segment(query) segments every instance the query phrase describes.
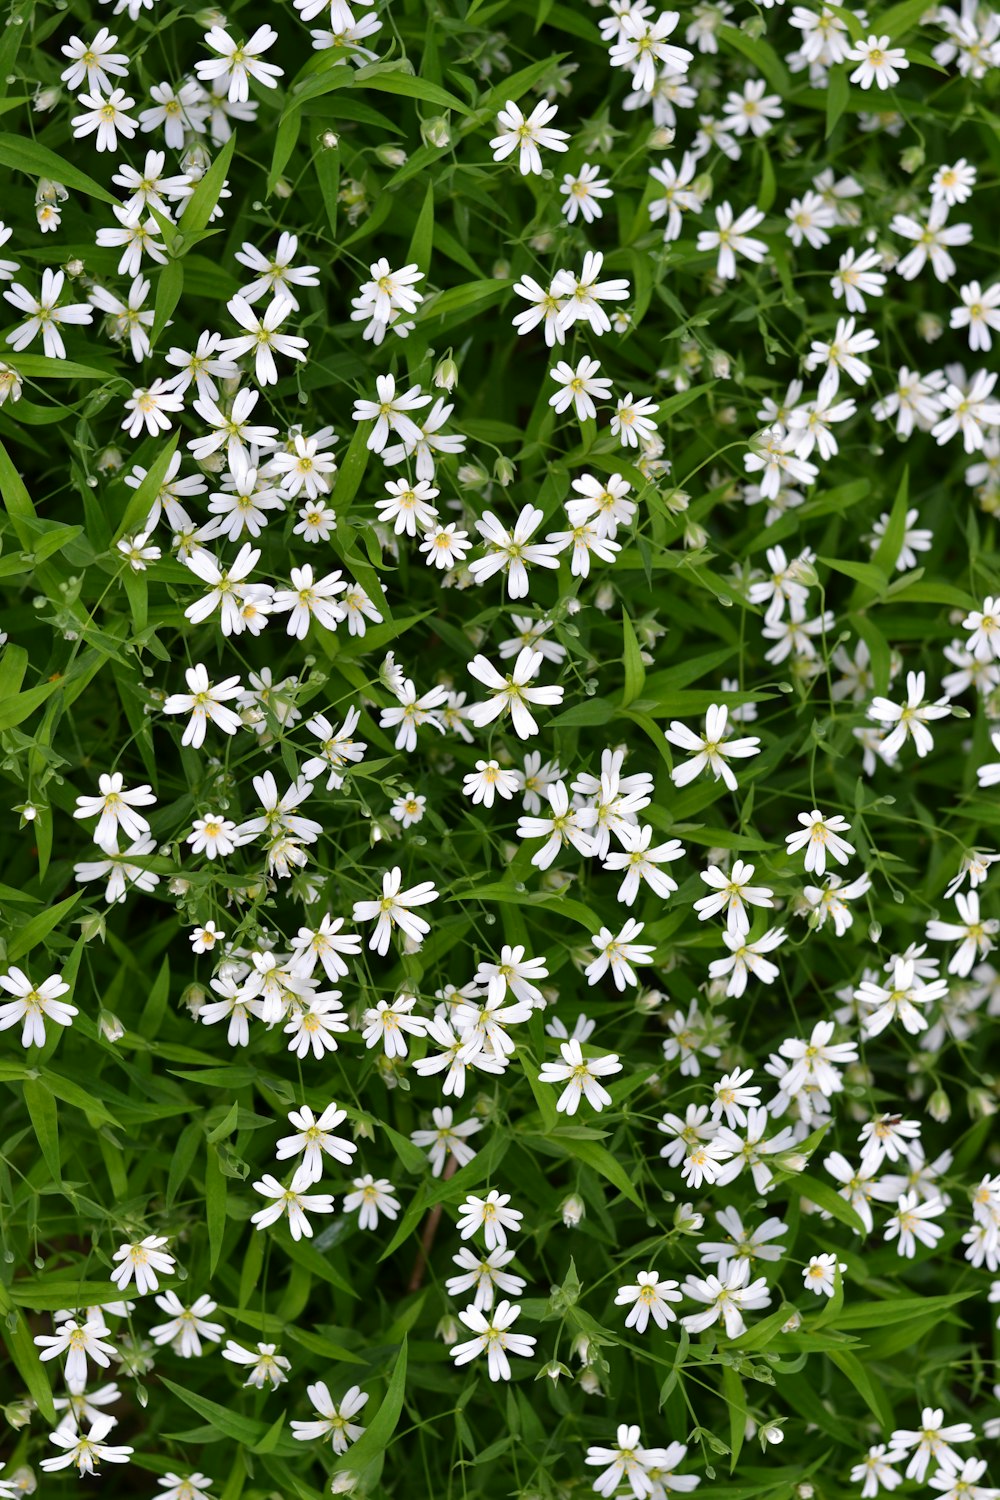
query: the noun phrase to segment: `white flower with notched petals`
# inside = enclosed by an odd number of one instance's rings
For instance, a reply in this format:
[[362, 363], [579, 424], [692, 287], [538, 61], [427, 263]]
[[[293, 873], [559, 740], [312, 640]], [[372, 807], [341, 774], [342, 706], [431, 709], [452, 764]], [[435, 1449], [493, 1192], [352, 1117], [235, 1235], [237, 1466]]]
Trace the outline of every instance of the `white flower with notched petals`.
[[498, 134], [489, 142], [495, 161], [501, 163], [517, 151], [519, 169], [522, 175], [540, 175], [543, 170], [540, 148], [564, 153], [568, 149], [566, 132], [551, 127], [550, 123], [557, 115], [557, 107], [542, 99], [527, 118], [516, 103], [509, 100], [497, 116]]

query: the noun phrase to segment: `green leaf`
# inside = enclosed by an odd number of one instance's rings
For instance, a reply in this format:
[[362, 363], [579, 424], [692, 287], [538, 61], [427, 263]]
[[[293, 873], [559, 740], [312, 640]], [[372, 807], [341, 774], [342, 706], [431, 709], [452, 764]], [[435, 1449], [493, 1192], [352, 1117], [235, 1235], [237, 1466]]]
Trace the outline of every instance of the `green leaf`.
[[179, 434], [175, 432], [149, 468], [138, 487], [132, 492], [114, 537], [115, 543], [124, 536], [136, 534], [145, 522], [164, 481], [178, 443]]
[[742, 1380], [732, 1367], [722, 1366], [722, 1380], [723, 1394], [728, 1407], [731, 1460], [730, 1465], [730, 1473], [735, 1472], [743, 1444], [748, 1413]]
[[338, 470], [331, 500], [331, 504], [339, 521], [346, 515], [357, 492], [368, 464], [369, 451], [366, 445], [370, 429], [368, 423], [359, 423], [356, 427], [343, 463]]
[[41, 1080], [29, 1079], [23, 1083], [23, 1093], [36, 1138], [54, 1182], [59, 1182], [62, 1175], [59, 1142], [57, 1109], [55, 1100], [46, 1085]]
[[872, 563], [860, 563], [847, 560], [820, 557], [818, 561], [835, 571], [856, 581], [877, 596], [885, 592], [889, 583], [888, 575]]
[[302, 112], [300, 107], [294, 106], [283, 115], [276, 132], [271, 164], [267, 180], [266, 194], [270, 198], [297, 144], [301, 126]]
[[237, 135], [235, 130], [202, 177], [190, 198], [178, 226], [187, 244], [194, 243], [194, 238], [207, 228], [220, 197], [235, 149]]
[[626, 707], [641, 695], [646, 678], [646, 670], [632, 623], [627, 612], [623, 608], [622, 617], [624, 644], [624, 669], [625, 677], [622, 701], [622, 706]]
[[608, 1181], [631, 1202], [639, 1208], [643, 1208], [642, 1201], [636, 1191], [631, 1178], [619, 1161], [604, 1147], [595, 1142], [562, 1135], [558, 1130], [548, 1134], [549, 1141], [557, 1141], [564, 1151], [582, 1162]]
[[826, 121], [825, 135], [827, 139], [832, 135], [848, 103], [850, 92], [846, 69], [838, 66], [830, 70], [827, 92]]
[[473, 111], [460, 99], [438, 85], [406, 71], [394, 69], [375, 73], [372, 68], [363, 68], [353, 73], [352, 86], [360, 91], [369, 89], [412, 98], [432, 105], [439, 109], [450, 109], [467, 116]]
[[808, 1199], [840, 1222], [862, 1235], [866, 1233], [864, 1224], [854, 1208], [827, 1183], [806, 1173], [799, 1173], [787, 1185], [789, 1189]]
[[81, 899], [82, 892], [78, 892], [31, 918], [24, 926], [17, 931], [8, 944], [7, 962], [17, 962], [45, 939], [51, 931], [57, 927]]
[[[231, 1406], [222, 1405], [173, 1382], [165, 1377], [161, 1377], [162, 1384], [191, 1409], [203, 1418], [215, 1431], [247, 1448], [254, 1449], [265, 1437], [269, 1429], [263, 1422], [242, 1415], [234, 1411]], [[288, 1453], [298, 1452], [298, 1448], [290, 1445], [284, 1450]]]
[[214, 1144], [206, 1141], [205, 1195], [205, 1212], [209, 1238], [210, 1259], [209, 1275], [214, 1275], [221, 1255], [226, 1225], [226, 1211], [228, 1187], [228, 1178], [222, 1170], [217, 1149]]
[[359, 1439], [334, 1465], [333, 1474], [347, 1470], [358, 1475], [358, 1487], [364, 1494], [378, 1478], [385, 1451], [396, 1429], [403, 1406], [407, 1365], [407, 1340], [404, 1335], [386, 1394], [375, 1416]]
[[425, 277], [430, 265], [434, 231], [434, 185], [432, 180], [428, 184], [420, 214], [418, 218], [410, 244], [407, 259], [407, 263], [415, 263]]
[[856, 1355], [849, 1351], [839, 1352], [831, 1349], [828, 1355], [830, 1359], [851, 1383], [879, 1422], [884, 1436], [895, 1428], [895, 1420], [881, 1381], [873, 1380]]
[[0, 1333], [16, 1368], [45, 1421], [54, 1426], [59, 1421], [54, 1405], [48, 1372], [41, 1361], [30, 1330], [24, 1318], [16, 1311], [15, 1302], [10, 1289], [0, 1283]]
[[63, 678], [57, 680], [46, 682], [24, 691], [0, 703], [0, 731], [10, 729], [22, 723], [55, 692], [64, 686]]
[[178, 259], [170, 259], [160, 270], [157, 282], [154, 312], [154, 320], [150, 335], [150, 342], [155, 346], [177, 306], [183, 290], [184, 280], [184, 268], [183, 261]]
[[36, 511], [21, 477], [4, 446], [0, 442], [0, 492], [6, 511], [10, 515], [15, 532], [22, 547], [30, 552], [35, 535], [27, 523], [36, 521]]
[[850, 1305], [842, 1308], [832, 1325], [839, 1330], [882, 1327], [906, 1321], [912, 1318], [943, 1313], [976, 1294], [972, 1291], [939, 1296], [894, 1298], [883, 1302], [874, 1302]]
[[0, 132], [0, 164], [34, 177], [54, 180], [69, 188], [116, 207], [120, 206], [119, 200], [97, 182], [65, 159], [36, 141]]

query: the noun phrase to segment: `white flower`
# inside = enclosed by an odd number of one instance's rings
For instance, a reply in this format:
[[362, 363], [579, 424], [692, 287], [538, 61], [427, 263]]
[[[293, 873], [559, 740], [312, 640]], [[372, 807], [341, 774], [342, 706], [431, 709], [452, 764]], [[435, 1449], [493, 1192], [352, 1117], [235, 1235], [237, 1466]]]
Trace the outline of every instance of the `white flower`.
[[406, 443], [417, 443], [421, 437], [421, 430], [407, 413], [429, 404], [432, 398], [423, 394], [419, 385], [397, 394], [394, 376], [390, 374], [376, 377], [377, 400], [366, 399], [355, 402], [353, 413], [355, 422], [371, 421], [375, 424], [367, 440], [368, 449], [380, 454], [385, 449], [390, 432], [394, 432]]
[[729, 740], [725, 739], [729, 709], [723, 705], [712, 705], [707, 709], [704, 734], [698, 735], [675, 719], [664, 733], [668, 742], [687, 752], [689, 759], [672, 769], [670, 774], [675, 786], [683, 787], [693, 780], [705, 769], [711, 770], [716, 780], [722, 779], [729, 790], [736, 790], [737, 780], [728, 763], [728, 757], [745, 758], [760, 753], [760, 739], [756, 737]]
[[750, 918], [746, 904], [760, 908], [774, 907], [773, 892], [769, 887], [752, 887], [750, 883], [755, 871], [754, 865], [736, 859], [728, 875], [717, 866], [711, 864], [700, 876], [701, 880], [712, 889], [713, 893], [694, 902], [694, 908], [702, 922], [721, 912], [725, 911], [728, 931], [734, 935], [744, 935], [750, 931]]
[[902, 48], [891, 48], [889, 35], [877, 36], [872, 35], [846, 52], [846, 59], [860, 64], [850, 75], [850, 82], [859, 84], [862, 89], [869, 90], [874, 82], [881, 91], [894, 87], [899, 81], [900, 71], [910, 67]]
[[162, 1248], [168, 1243], [167, 1237], [151, 1235], [139, 1241], [125, 1242], [115, 1252], [112, 1259], [119, 1263], [110, 1276], [121, 1292], [134, 1280], [137, 1293], [143, 1295], [151, 1291], [156, 1292], [159, 1286], [158, 1274], [171, 1275], [176, 1265], [174, 1257]]
[[22, 1022], [21, 1042], [23, 1047], [43, 1046], [46, 1040], [45, 1021], [49, 1020], [59, 1026], [68, 1027], [79, 1012], [77, 1008], [58, 998], [70, 992], [70, 986], [63, 982], [61, 974], [52, 975], [36, 986], [22, 969], [12, 965], [6, 975], [0, 976], [0, 987], [15, 998], [0, 1005], [0, 1031], [4, 1031]]
[[721, 1262], [717, 1274], [701, 1278], [689, 1275], [681, 1285], [682, 1294], [706, 1305], [705, 1312], [684, 1316], [681, 1321], [690, 1333], [700, 1332], [722, 1319], [726, 1336], [732, 1339], [740, 1336], [747, 1329], [742, 1313], [748, 1309], [758, 1310], [770, 1305], [771, 1299], [764, 1277], [750, 1282], [750, 1263], [746, 1258], [731, 1262]]
[[362, 1035], [367, 1047], [371, 1049], [382, 1043], [386, 1057], [406, 1057], [408, 1049], [406, 1036], [422, 1037], [426, 1031], [426, 1021], [421, 1017], [410, 1014], [416, 1002], [415, 997], [403, 995], [390, 1002], [381, 999], [375, 1007], [366, 1011], [363, 1018], [364, 1024]]
[[296, 1173], [296, 1180], [305, 1183], [317, 1183], [322, 1177], [325, 1156], [342, 1165], [350, 1165], [357, 1148], [354, 1142], [330, 1133], [346, 1119], [346, 1112], [331, 1102], [317, 1118], [309, 1106], [304, 1105], [297, 1111], [290, 1111], [287, 1117], [296, 1130], [295, 1134], [281, 1138], [277, 1143], [276, 1155], [279, 1162], [302, 1155], [302, 1161]]
[[369, 941], [369, 947], [383, 956], [388, 950], [392, 931], [397, 925], [407, 938], [418, 946], [430, 930], [430, 923], [414, 914], [410, 908], [427, 904], [438, 899], [438, 893], [431, 882], [423, 882], [406, 890], [401, 890], [402, 874], [400, 867], [396, 866], [382, 875], [382, 895], [378, 899], [354, 902], [353, 921], [359, 922], [375, 920], [376, 924]]
[[249, 98], [249, 82], [251, 78], [269, 89], [277, 88], [277, 79], [283, 75], [283, 70], [276, 65], [262, 61], [261, 57], [278, 39], [278, 33], [267, 25], [259, 26], [245, 42], [237, 43], [221, 25], [213, 25], [204, 36], [205, 44], [220, 56], [206, 60], [200, 60], [195, 63], [196, 74], [202, 82], [218, 82], [228, 86], [228, 99], [234, 103], [245, 103]]
[[715, 207], [716, 230], [699, 231], [696, 248], [700, 252], [718, 251], [716, 274], [723, 280], [734, 279], [737, 273], [736, 262], [737, 254], [755, 263], [763, 261], [767, 253], [766, 243], [751, 236], [750, 231], [758, 227], [764, 220], [764, 214], [755, 207], [746, 208], [735, 220], [731, 205], [726, 201]]
[[623, 1482], [627, 1481], [636, 1500], [644, 1500], [655, 1495], [655, 1488], [647, 1470], [662, 1466], [667, 1457], [667, 1449], [647, 1449], [642, 1446], [639, 1425], [631, 1426], [623, 1424], [617, 1428], [615, 1447], [589, 1446], [585, 1460], [588, 1465], [601, 1466], [604, 1470], [594, 1482], [593, 1489], [606, 1500], [613, 1496]]
[[107, 1368], [117, 1352], [114, 1346], [105, 1340], [108, 1330], [99, 1316], [81, 1323], [75, 1318], [68, 1318], [58, 1325], [54, 1335], [35, 1335], [34, 1342], [43, 1352], [38, 1356], [44, 1363], [66, 1353], [65, 1378], [70, 1392], [81, 1393], [86, 1386], [88, 1356], [98, 1367]]
[[579, 1041], [572, 1039], [559, 1045], [563, 1062], [543, 1062], [539, 1082], [566, 1085], [557, 1102], [557, 1111], [575, 1115], [581, 1099], [585, 1099], [598, 1112], [612, 1103], [612, 1097], [597, 1079], [622, 1071], [617, 1053], [584, 1059]]
[[797, 814], [797, 820], [802, 826], [801, 830], [786, 836], [785, 842], [788, 853], [793, 854], [804, 848], [805, 852], [804, 868], [807, 872], [822, 874], [826, 867], [827, 853], [840, 865], [845, 865], [856, 849], [839, 835], [850, 830], [851, 826], [842, 815], [825, 816], [815, 807], [810, 812]]
[[883, 697], [874, 698], [868, 710], [868, 716], [883, 724], [895, 726], [882, 741], [880, 752], [885, 758], [892, 760], [910, 737], [919, 757], [924, 757], [933, 748], [934, 740], [927, 726], [928, 722], [946, 717], [952, 712], [945, 697], [933, 703], [924, 703], [925, 677], [923, 672], [907, 672], [907, 702], [898, 705]]
[[955, 276], [956, 264], [948, 249], [965, 245], [972, 240], [972, 226], [967, 223], [947, 225], [949, 206], [942, 198], [932, 202], [925, 223], [910, 215], [896, 214], [890, 222], [890, 231], [914, 242], [914, 248], [897, 263], [896, 271], [906, 281], [914, 280], [921, 272], [929, 259], [937, 281], [944, 282]]
[[568, 223], [573, 224], [579, 214], [587, 225], [604, 216], [601, 200], [613, 197], [608, 178], [601, 177], [599, 166], [585, 162], [576, 174], [565, 173], [559, 190], [565, 200], [560, 207]]
[[198, 1472], [193, 1472], [183, 1478], [173, 1473], [167, 1473], [156, 1481], [163, 1489], [163, 1493], [156, 1497], [156, 1500], [212, 1500], [207, 1491], [213, 1480]]
[[93, 319], [93, 310], [87, 303], [58, 306], [65, 279], [64, 272], [43, 269], [39, 296], [35, 297], [20, 283], [14, 282], [3, 294], [4, 298], [27, 319], [7, 336], [7, 342], [18, 353], [28, 348], [38, 333], [42, 334], [44, 356], [50, 359], [65, 360], [66, 352], [60, 328], [69, 325], [90, 325]]
[[636, 1283], [619, 1288], [615, 1297], [615, 1305], [631, 1307], [624, 1324], [628, 1328], [634, 1328], [639, 1335], [645, 1332], [650, 1316], [660, 1329], [665, 1329], [678, 1317], [669, 1304], [679, 1302], [683, 1299], [676, 1280], [660, 1280], [657, 1271], [638, 1272]]
[[542, 99], [527, 118], [517, 104], [509, 101], [497, 116], [498, 135], [489, 142], [495, 161], [499, 163], [518, 151], [518, 167], [523, 175], [540, 175], [543, 170], [540, 148], [562, 152], [568, 150], [566, 132], [552, 128], [549, 123], [557, 114], [556, 106]]
[[489, 1313], [480, 1309], [474, 1304], [459, 1313], [459, 1319], [475, 1334], [471, 1340], [453, 1346], [449, 1352], [457, 1367], [463, 1365], [485, 1352], [488, 1357], [488, 1373], [491, 1381], [510, 1380], [511, 1372], [508, 1353], [530, 1358], [534, 1351], [536, 1341], [534, 1337], [509, 1332], [522, 1310], [504, 1299]]
[[234, 735], [242, 725], [239, 715], [224, 706], [226, 702], [241, 695], [245, 690], [237, 677], [228, 678], [214, 685], [210, 682], [207, 669], [202, 663], [184, 671], [189, 692], [169, 695], [162, 707], [166, 714], [190, 714], [182, 739], [182, 744], [200, 748], [204, 742], [208, 722], [212, 722], [227, 735]]
[[510, 1202], [510, 1195], [500, 1193], [495, 1189], [489, 1192], [485, 1199], [470, 1194], [460, 1206], [457, 1226], [462, 1239], [470, 1239], [482, 1228], [488, 1250], [505, 1249], [507, 1242], [507, 1230], [518, 1231], [523, 1217], [522, 1213], [507, 1206]]
[[902, 1476], [890, 1465], [903, 1460], [906, 1451], [880, 1444], [869, 1448], [866, 1457], [850, 1471], [850, 1481], [854, 1484], [863, 1482], [861, 1493], [862, 1500], [874, 1500], [881, 1488], [891, 1492], [902, 1482]]
[[116, 1423], [116, 1418], [101, 1414], [92, 1424], [89, 1432], [85, 1434], [78, 1430], [72, 1417], [67, 1417], [49, 1435], [49, 1441], [63, 1451], [55, 1456], [41, 1459], [40, 1467], [47, 1472], [54, 1472], [74, 1465], [81, 1476], [96, 1473], [99, 1462], [127, 1463], [134, 1450], [130, 1447], [108, 1445], [104, 1440]]
[[624, 822], [614, 830], [623, 852], [610, 852], [603, 861], [603, 869], [624, 872], [624, 878], [618, 892], [618, 900], [628, 906], [634, 903], [643, 881], [663, 900], [678, 889], [677, 882], [659, 868], [660, 863], [676, 861], [684, 855], [684, 847], [676, 839], [651, 847], [654, 830], [651, 824], [633, 824]]
[[99, 90], [81, 95], [79, 101], [85, 108], [85, 112], [73, 118], [71, 124], [75, 138], [80, 139], [96, 133], [96, 150], [101, 152], [118, 150], [118, 134], [130, 141], [138, 129], [137, 122], [127, 113], [136, 104], [134, 99], [126, 95], [124, 89], [115, 88], [106, 97]]
[[584, 970], [590, 985], [595, 985], [609, 969], [617, 990], [624, 991], [627, 985], [635, 986], [639, 983], [631, 964], [646, 965], [652, 963], [653, 946], [634, 942], [643, 929], [645, 925], [630, 917], [616, 936], [605, 926], [592, 939], [593, 946], [598, 949], [598, 956]]
[[898, 1239], [897, 1249], [900, 1256], [912, 1259], [916, 1253], [917, 1244], [932, 1250], [944, 1234], [943, 1227], [931, 1222], [945, 1212], [946, 1205], [939, 1196], [922, 1203], [915, 1191], [900, 1196], [896, 1213], [887, 1220], [884, 1230], [885, 1240]]
[[964, 894], [959, 891], [954, 898], [960, 921], [953, 924], [935, 919], [928, 922], [925, 935], [932, 941], [955, 941], [959, 944], [949, 963], [948, 972], [963, 978], [969, 974], [977, 960], [983, 959], [994, 948], [993, 939], [1000, 930], [1000, 920], [981, 918], [978, 893], [973, 889]]
[[770, 929], [752, 943], [746, 941], [748, 934], [733, 933], [728, 930], [722, 933], [723, 941], [730, 951], [727, 957], [711, 961], [709, 968], [709, 978], [720, 979], [729, 976], [726, 992], [728, 996], [739, 997], [744, 993], [750, 975], [768, 985], [778, 977], [779, 967], [762, 956], [782, 945], [786, 936], [784, 928]]
[[596, 419], [597, 411], [594, 398], [605, 400], [611, 396], [611, 380], [597, 375], [600, 365], [599, 361], [589, 356], [583, 356], [575, 367], [565, 361], [559, 361], [549, 372], [551, 378], [556, 381], [560, 388], [549, 400], [549, 404], [560, 415], [573, 405], [578, 420]]
[[482, 1130], [482, 1121], [471, 1119], [461, 1122], [454, 1122], [452, 1109], [446, 1106], [432, 1110], [434, 1129], [411, 1131], [410, 1139], [417, 1147], [428, 1151], [433, 1176], [440, 1177], [449, 1157], [453, 1157], [458, 1167], [466, 1166], [477, 1154], [466, 1142], [468, 1137]]
[[481, 729], [509, 711], [515, 733], [524, 741], [538, 732], [538, 726], [528, 705], [555, 706], [563, 701], [563, 686], [531, 686], [532, 680], [541, 668], [543, 657], [542, 652], [526, 647], [519, 652], [511, 672], [504, 676], [481, 654], [474, 657], [468, 668], [470, 675], [490, 690], [490, 699], [470, 705], [469, 716], [474, 725]]
[[895, 1430], [891, 1436], [891, 1447], [897, 1451], [893, 1461], [897, 1461], [912, 1449], [905, 1476], [922, 1484], [932, 1457], [944, 1473], [953, 1474], [962, 1467], [963, 1462], [950, 1444], [973, 1442], [975, 1435], [973, 1427], [967, 1421], [943, 1426], [943, 1409], [924, 1408], [921, 1413], [919, 1430]]
[[482, 1257], [463, 1245], [452, 1259], [462, 1274], [447, 1278], [445, 1288], [449, 1296], [456, 1297], [475, 1288], [474, 1307], [487, 1310], [493, 1306], [495, 1289], [517, 1297], [525, 1290], [525, 1280], [504, 1270], [515, 1257], [515, 1252], [509, 1249], [495, 1248]]
[[217, 1310], [217, 1304], [206, 1294], [201, 1295], [187, 1308], [174, 1291], [169, 1291], [154, 1298], [157, 1306], [168, 1315], [168, 1322], [151, 1327], [150, 1336], [157, 1345], [169, 1344], [181, 1358], [191, 1358], [201, 1356], [203, 1339], [211, 1343], [218, 1343], [224, 1332], [223, 1326], [207, 1320]]
[[469, 572], [477, 584], [482, 584], [499, 572], [505, 575], [508, 596], [512, 599], [525, 598], [529, 591], [528, 566], [539, 566], [550, 570], [558, 568], [558, 547], [551, 542], [531, 542], [530, 538], [544, 518], [544, 512], [531, 505], [524, 505], [512, 530], [506, 529], [492, 512], [488, 511], [475, 523], [487, 551], [486, 555], [469, 563]]
[[840, 1263], [835, 1254], [826, 1253], [812, 1256], [802, 1271], [802, 1275], [805, 1288], [817, 1295], [834, 1296], [836, 1272], [838, 1268], [842, 1274], [847, 1268], [846, 1264]]
[[287, 1358], [276, 1353], [277, 1344], [260, 1342], [250, 1351], [230, 1338], [222, 1351], [222, 1356], [230, 1362], [251, 1368], [245, 1384], [262, 1390], [266, 1383], [273, 1388], [287, 1382], [287, 1373], [291, 1367]]
[[359, 1227], [365, 1231], [373, 1231], [377, 1228], [380, 1214], [391, 1221], [396, 1219], [401, 1205], [393, 1195], [394, 1191], [393, 1185], [386, 1179], [374, 1179], [371, 1174], [352, 1180], [353, 1192], [346, 1195], [343, 1202], [345, 1212], [359, 1211]]
[[250, 1221], [260, 1231], [287, 1215], [289, 1228], [293, 1240], [298, 1241], [301, 1237], [311, 1238], [314, 1232], [307, 1216], [310, 1213], [333, 1213], [335, 1200], [328, 1194], [309, 1194], [303, 1191], [315, 1180], [308, 1171], [300, 1168], [287, 1188], [271, 1174], [266, 1174], [253, 1185], [256, 1192], [271, 1201], [262, 1209], [252, 1215]]
[[98, 816], [99, 820], [93, 839], [101, 849], [111, 853], [117, 852], [119, 827], [129, 839], [136, 840], [149, 833], [149, 823], [134, 808], [153, 805], [156, 800], [147, 783], [130, 790], [125, 788], [123, 775], [117, 772], [110, 775], [102, 774], [99, 778], [100, 796], [77, 796], [74, 817], [84, 819]]
[[356, 1385], [350, 1387], [338, 1403], [333, 1401], [326, 1383], [321, 1381], [307, 1386], [307, 1395], [317, 1413], [317, 1421], [291, 1421], [292, 1434], [299, 1442], [330, 1438], [334, 1454], [346, 1453], [349, 1446], [361, 1437], [366, 1429], [352, 1420], [368, 1402], [369, 1396]]
[[279, 379], [274, 357], [275, 352], [298, 361], [305, 361], [308, 340], [279, 332], [281, 325], [294, 310], [291, 300], [279, 294], [259, 318], [248, 301], [242, 296], [234, 296], [227, 305], [232, 318], [245, 330], [243, 334], [222, 339], [219, 347], [222, 356], [234, 360], [251, 353], [255, 356], [254, 375], [259, 386], [275, 385]]

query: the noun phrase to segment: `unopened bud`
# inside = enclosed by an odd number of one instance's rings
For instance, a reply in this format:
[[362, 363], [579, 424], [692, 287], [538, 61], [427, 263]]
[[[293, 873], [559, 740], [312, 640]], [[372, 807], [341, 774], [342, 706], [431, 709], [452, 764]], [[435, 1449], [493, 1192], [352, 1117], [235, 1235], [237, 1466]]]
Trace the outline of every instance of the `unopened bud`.
[[944, 1123], [948, 1121], [951, 1115], [951, 1103], [948, 1095], [943, 1088], [938, 1087], [932, 1093], [927, 1105], [927, 1111], [937, 1123]]
[[456, 1320], [452, 1315], [447, 1315], [438, 1322], [434, 1335], [448, 1346], [456, 1344], [460, 1330]]
[[105, 1039], [110, 1043], [116, 1043], [125, 1035], [125, 1027], [119, 1018], [112, 1013], [102, 1011], [99, 1020], [99, 1027]]
[[433, 375], [433, 384], [438, 388], [451, 392], [457, 384], [459, 372], [455, 360], [449, 355], [439, 361]]
[[421, 125], [421, 135], [425, 144], [441, 150], [451, 145], [451, 133], [448, 121], [444, 116], [438, 116], [423, 121]]
[[505, 456], [501, 456], [495, 461], [493, 472], [495, 480], [504, 487], [508, 487], [515, 477], [516, 471], [513, 462]]
[[339, 137], [335, 131], [324, 131], [320, 138], [320, 144], [324, 150], [336, 150], [339, 146]]
[[583, 1200], [578, 1195], [574, 1194], [566, 1198], [561, 1205], [560, 1211], [564, 1226], [568, 1228], [576, 1228], [584, 1217], [586, 1212]]
[[383, 144], [376, 148], [375, 155], [384, 165], [395, 168], [403, 166], [408, 159], [407, 153], [401, 147], [389, 144]]
[[921, 146], [915, 145], [903, 150], [900, 159], [900, 165], [903, 171], [911, 175], [917, 172], [923, 167], [925, 160], [925, 151]]
[[36, 1408], [35, 1402], [28, 1396], [7, 1405], [3, 1410], [4, 1418], [13, 1429], [18, 1430], [28, 1425]]
[[997, 1113], [997, 1102], [989, 1090], [982, 1088], [974, 1088], [967, 1093], [967, 1107], [971, 1118], [987, 1118]]

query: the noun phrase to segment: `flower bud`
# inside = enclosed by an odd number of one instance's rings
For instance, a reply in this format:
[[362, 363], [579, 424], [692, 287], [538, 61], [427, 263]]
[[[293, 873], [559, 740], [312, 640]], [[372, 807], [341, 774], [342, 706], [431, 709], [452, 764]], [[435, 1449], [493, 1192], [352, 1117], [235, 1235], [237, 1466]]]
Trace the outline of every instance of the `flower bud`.
[[401, 147], [390, 144], [383, 144], [376, 148], [375, 155], [384, 165], [394, 168], [402, 167], [408, 159], [408, 155]]
[[440, 360], [433, 374], [433, 384], [438, 388], [451, 392], [456, 386], [459, 374], [457, 365], [451, 354]]
[[439, 149], [443, 149], [449, 146], [452, 138], [448, 120], [443, 116], [437, 116], [423, 121], [421, 125], [421, 136], [426, 145]]
[[586, 1212], [583, 1200], [577, 1194], [572, 1194], [565, 1199], [561, 1205], [560, 1210], [564, 1226], [568, 1228], [576, 1228], [584, 1217]]
[[7, 1405], [3, 1410], [4, 1417], [10, 1426], [15, 1430], [19, 1430], [29, 1424], [33, 1413], [36, 1409], [36, 1403], [29, 1397], [25, 1397]]
[[125, 1035], [125, 1027], [119, 1018], [110, 1012], [102, 1011], [99, 1018], [99, 1027], [105, 1039], [112, 1044], [120, 1040]]
[[927, 1105], [927, 1111], [937, 1123], [946, 1123], [951, 1115], [951, 1103], [948, 1095], [943, 1088], [939, 1087], [932, 1093]]
[[509, 486], [516, 474], [515, 466], [509, 458], [502, 456], [495, 461], [493, 472], [495, 480], [505, 488]]
[[336, 132], [329, 130], [322, 133], [320, 137], [320, 144], [324, 150], [334, 150], [338, 149], [340, 144], [339, 137]]
[[435, 1329], [435, 1336], [448, 1346], [455, 1344], [459, 1336], [460, 1330], [457, 1320], [451, 1315], [445, 1315], [438, 1323]]
[[903, 171], [911, 175], [917, 172], [923, 167], [925, 160], [925, 151], [921, 146], [916, 145], [908, 148], [903, 151], [900, 158], [900, 165]]

